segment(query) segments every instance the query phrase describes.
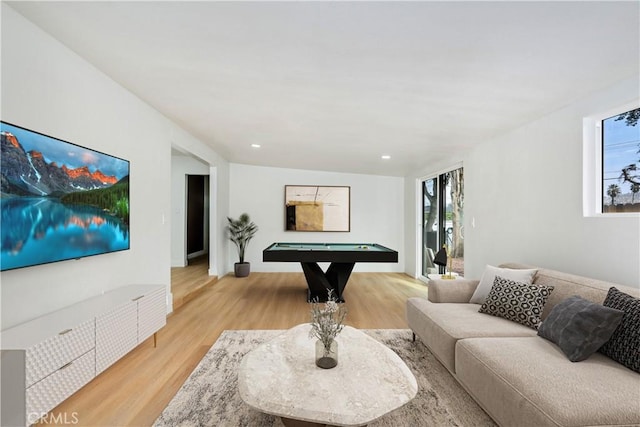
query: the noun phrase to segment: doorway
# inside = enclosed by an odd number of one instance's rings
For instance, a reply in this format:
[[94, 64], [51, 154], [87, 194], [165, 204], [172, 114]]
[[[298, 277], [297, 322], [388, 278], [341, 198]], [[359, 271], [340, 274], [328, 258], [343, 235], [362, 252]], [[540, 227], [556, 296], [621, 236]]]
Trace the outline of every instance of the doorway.
[[464, 228], [463, 224], [464, 214], [464, 177], [463, 168], [458, 168], [438, 175], [423, 179], [421, 183], [422, 191], [421, 216], [422, 264], [421, 273], [424, 278], [431, 274], [445, 273], [445, 268], [433, 264], [434, 255], [445, 245], [450, 259], [446, 269], [460, 275], [464, 275]]
[[186, 246], [185, 244], [186, 252], [187, 266], [197, 261], [201, 258], [206, 257], [209, 252], [209, 175], [186, 175]]

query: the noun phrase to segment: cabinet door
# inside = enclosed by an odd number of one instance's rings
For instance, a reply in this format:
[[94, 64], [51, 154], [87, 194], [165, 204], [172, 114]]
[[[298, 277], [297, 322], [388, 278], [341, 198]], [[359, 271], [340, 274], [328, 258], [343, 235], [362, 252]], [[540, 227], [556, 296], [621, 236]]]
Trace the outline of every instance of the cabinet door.
[[96, 375], [102, 372], [115, 362], [134, 348], [137, 344], [137, 303], [134, 301], [130, 301], [105, 314], [101, 315], [96, 318]]
[[26, 422], [25, 380], [26, 360], [24, 350], [0, 350], [0, 426], [23, 426], [28, 425]]
[[62, 329], [58, 334], [47, 339], [26, 350], [26, 386], [28, 387], [39, 381], [88, 351], [94, 347], [95, 333], [95, 323], [93, 318], [78, 325], [71, 325], [72, 327]]
[[27, 417], [28, 424], [34, 423], [41, 417], [46, 414], [94, 378], [95, 354], [93, 349], [30, 387], [26, 389]]
[[149, 293], [141, 298], [137, 299], [138, 305], [138, 343], [143, 341], [163, 327], [166, 323], [166, 306], [165, 289], [162, 287], [155, 291]]

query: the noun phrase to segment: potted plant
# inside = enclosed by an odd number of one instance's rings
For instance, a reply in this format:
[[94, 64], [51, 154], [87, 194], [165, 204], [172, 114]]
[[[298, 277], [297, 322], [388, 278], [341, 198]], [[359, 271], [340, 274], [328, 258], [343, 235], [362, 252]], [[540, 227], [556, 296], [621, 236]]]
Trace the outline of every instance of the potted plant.
[[227, 217], [229, 225], [228, 226], [230, 240], [235, 244], [238, 251], [239, 258], [239, 262], [234, 264], [235, 277], [247, 277], [250, 272], [250, 263], [244, 261], [245, 251], [247, 244], [253, 237], [258, 230], [257, 225], [253, 223], [247, 213], [243, 213], [238, 219]]

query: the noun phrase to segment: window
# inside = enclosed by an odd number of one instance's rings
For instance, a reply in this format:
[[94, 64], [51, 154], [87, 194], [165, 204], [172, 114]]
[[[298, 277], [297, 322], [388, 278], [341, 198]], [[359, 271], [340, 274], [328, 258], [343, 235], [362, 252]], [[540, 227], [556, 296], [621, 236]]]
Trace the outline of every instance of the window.
[[445, 244], [452, 259], [451, 268], [453, 272], [463, 275], [464, 271], [463, 207], [464, 203], [464, 180], [463, 167], [422, 180], [422, 206], [421, 210], [422, 222], [422, 276], [434, 273], [438, 273], [439, 267], [433, 264], [433, 255]]
[[602, 213], [633, 212], [640, 212], [640, 127], [638, 123], [640, 116], [640, 109], [634, 109], [607, 118], [601, 121], [602, 143]]
[[640, 137], [640, 113], [639, 102], [635, 101], [608, 112], [585, 118], [583, 122], [583, 213], [585, 217], [601, 216], [599, 217], [640, 216]]

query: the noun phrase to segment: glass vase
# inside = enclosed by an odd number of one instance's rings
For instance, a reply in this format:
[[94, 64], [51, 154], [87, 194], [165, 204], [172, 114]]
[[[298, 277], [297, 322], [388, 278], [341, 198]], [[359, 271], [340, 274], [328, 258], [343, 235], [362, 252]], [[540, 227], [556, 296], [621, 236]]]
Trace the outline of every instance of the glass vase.
[[326, 348], [321, 340], [317, 340], [315, 347], [315, 361], [317, 366], [324, 369], [330, 369], [335, 367], [338, 363], [338, 345], [336, 340], [332, 340], [329, 348]]

